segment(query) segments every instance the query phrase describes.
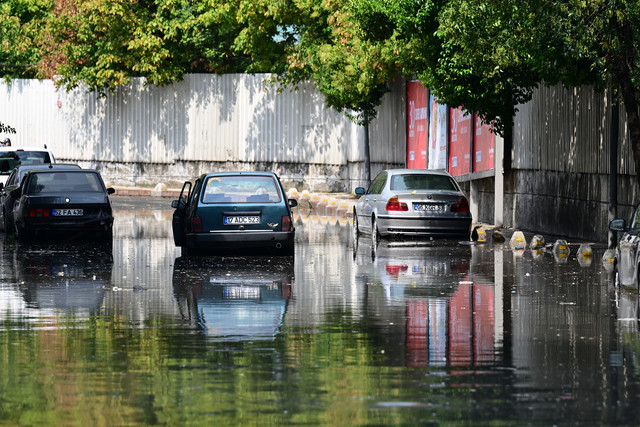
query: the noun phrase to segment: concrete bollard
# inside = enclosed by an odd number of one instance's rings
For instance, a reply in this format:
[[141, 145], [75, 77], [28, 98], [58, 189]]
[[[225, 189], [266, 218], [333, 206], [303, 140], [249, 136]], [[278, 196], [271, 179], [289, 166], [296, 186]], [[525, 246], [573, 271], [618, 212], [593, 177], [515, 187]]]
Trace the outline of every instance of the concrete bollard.
[[530, 243], [530, 249], [534, 250], [535, 249], [541, 249], [543, 248], [545, 244], [545, 240], [543, 236], [541, 235], [534, 235]]
[[581, 244], [579, 248], [577, 253], [577, 257], [579, 264], [583, 267], [587, 267], [591, 265], [593, 258], [593, 252], [590, 244]]
[[519, 231], [515, 231], [512, 236], [510, 240], [510, 247], [514, 250], [522, 250], [526, 248], [526, 239], [523, 232]]
[[559, 263], [566, 263], [571, 252], [567, 243], [566, 240], [558, 239], [554, 244], [553, 249], [553, 253], [555, 260]]

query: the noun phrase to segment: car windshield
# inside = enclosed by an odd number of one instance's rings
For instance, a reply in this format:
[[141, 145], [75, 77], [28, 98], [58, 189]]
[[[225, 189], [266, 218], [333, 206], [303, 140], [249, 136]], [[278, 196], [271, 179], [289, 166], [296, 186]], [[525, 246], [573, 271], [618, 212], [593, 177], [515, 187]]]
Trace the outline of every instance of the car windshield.
[[449, 177], [444, 175], [424, 174], [401, 174], [391, 176], [390, 188], [392, 191], [411, 190], [430, 190], [453, 191], [459, 191], [454, 181]]
[[43, 193], [66, 192], [104, 192], [99, 176], [93, 172], [85, 172], [57, 171], [55, 172], [33, 173], [27, 185], [25, 193]]
[[232, 175], [230, 176], [215, 176], [209, 177], [205, 183], [202, 201], [205, 203], [252, 203], [279, 202], [281, 199], [275, 180], [269, 176]]
[[17, 165], [29, 165], [51, 163], [51, 159], [49, 153], [46, 151], [33, 151], [18, 150], [14, 151], [8, 151], [0, 152], [0, 175], [8, 175]]

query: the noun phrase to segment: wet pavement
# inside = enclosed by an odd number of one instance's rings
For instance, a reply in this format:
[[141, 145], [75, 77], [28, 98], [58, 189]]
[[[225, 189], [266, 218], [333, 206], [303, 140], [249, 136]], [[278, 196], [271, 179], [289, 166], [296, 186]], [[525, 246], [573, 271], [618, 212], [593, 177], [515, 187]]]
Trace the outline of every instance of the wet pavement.
[[579, 242], [567, 242], [569, 252], [512, 248], [508, 240], [502, 244], [435, 240], [383, 241], [374, 249], [366, 235], [354, 241], [349, 218], [304, 210], [296, 212], [297, 242], [295, 258], [225, 257], [184, 258], [172, 242], [170, 198], [114, 197], [115, 222], [113, 251], [65, 242], [19, 245], [10, 238], [0, 243], [0, 338], [2, 391], [1, 416], [2, 424], [141, 425], [159, 424], [280, 425], [420, 425], [636, 425], [640, 415], [640, 346], [637, 295], [614, 288], [610, 263], [602, 262], [605, 247], [593, 244], [590, 256], [578, 256]]

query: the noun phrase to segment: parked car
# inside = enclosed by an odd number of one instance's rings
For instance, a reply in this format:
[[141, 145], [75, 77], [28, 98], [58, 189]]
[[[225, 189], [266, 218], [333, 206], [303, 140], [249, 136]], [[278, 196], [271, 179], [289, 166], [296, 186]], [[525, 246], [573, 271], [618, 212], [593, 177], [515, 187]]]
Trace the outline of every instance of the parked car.
[[19, 165], [12, 171], [4, 185], [0, 182], [0, 229], [6, 233], [13, 233], [13, 210], [16, 200], [11, 195], [12, 190], [19, 188], [24, 176], [28, 171], [38, 169], [79, 169], [81, 166], [74, 164], [52, 163], [48, 164], [24, 165]]
[[227, 253], [229, 251], [244, 253], [253, 250], [281, 255], [293, 255], [295, 230], [292, 219], [291, 208], [297, 206], [297, 200], [288, 199], [276, 174], [267, 172], [226, 172], [203, 174], [192, 183], [188, 181], [184, 183], [179, 199], [172, 202], [174, 210], [172, 225], [175, 244], [188, 252], [210, 251]]
[[53, 153], [45, 147], [20, 147], [4, 146], [0, 148], [0, 183], [4, 184], [10, 174], [16, 166], [21, 165], [48, 164], [56, 163]]
[[448, 172], [432, 170], [400, 169], [389, 169], [381, 172], [376, 176], [367, 190], [362, 187], [355, 188], [355, 193], [361, 196], [354, 206], [353, 215], [353, 229], [356, 236], [362, 232], [371, 234], [375, 246], [380, 238], [391, 236], [431, 236], [458, 237], [469, 239], [472, 220], [468, 201], [455, 179]]
[[42, 237], [62, 235], [71, 239], [79, 237], [96, 237], [105, 243], [111, 243], [113, 219], [111, 203], [108, 196], [114, 193], [115, 189], [106, 187], [98, 171], [82, 169], [47, 169], [27, 171], [20, 187], [11, 191], [10, 196], [17, 200], [13, 211], [14, 229], [18, 240], [24, 240], [34, 237]]
[[615, 250], [616, 254], [615, 259], [615, 279], [617, 284], [632, 288], [638, 291], [640, 280], [640, 253], [639, 249], [640, 241], [640, 204], [636, 209], [632, 217], [628, 226], [624, 218], [616, 218], [611, 221], [609, 225], [610, 230], [623, 233], [619, 240]]

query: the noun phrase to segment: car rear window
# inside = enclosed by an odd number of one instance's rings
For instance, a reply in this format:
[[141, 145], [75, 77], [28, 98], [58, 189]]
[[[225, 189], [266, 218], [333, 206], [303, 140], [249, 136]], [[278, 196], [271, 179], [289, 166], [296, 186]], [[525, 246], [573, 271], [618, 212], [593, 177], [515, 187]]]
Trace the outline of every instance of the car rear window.
[[391, 177], [390, 189], [393, 191], [410, 190], [430, 190], [453, 191], [458, 191], [458, 188], [455, 183], [450, 177], [442, 175], [420, 174], [403, 174], [399, 175], [395, 175]]
[[43, 193], [66, 192], [105, 192], [99, 177], [96, 173], [88, 172], [80, 172], [58, 171], [60, 172], [33, 173], [27, 185], [26, 193]]
[[8, 175], [17, 165], [29, 165], [51, 163], [51, 158], [48, 151], [33, 151], [18, 150], [14, 151], [8, 151], [0, 152], [0, 174]]
[[202, 199], [203, 203], [252, 203], [281, 202], [281, 197], [276, 182], [272, 177], [264, 176], [233, 175], [231, 176], [217, 176], [209, 177], [205, 183]]

